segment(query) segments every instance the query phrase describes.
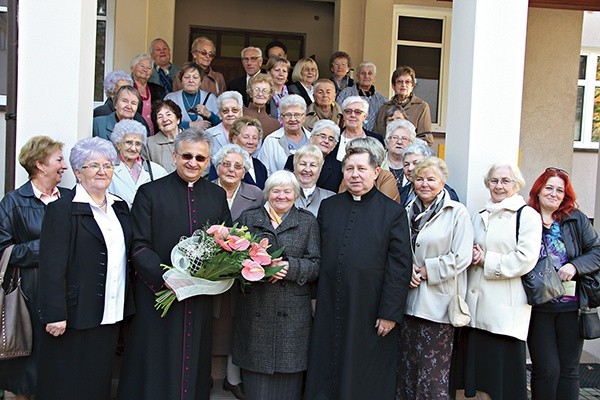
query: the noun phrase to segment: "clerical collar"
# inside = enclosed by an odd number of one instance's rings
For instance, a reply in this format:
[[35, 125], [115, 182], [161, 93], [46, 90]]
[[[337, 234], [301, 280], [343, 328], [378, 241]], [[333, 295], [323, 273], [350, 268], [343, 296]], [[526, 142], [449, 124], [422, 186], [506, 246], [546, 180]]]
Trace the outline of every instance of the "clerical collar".
[[358, 196], [352, 195], [353, 200], [356, 201], [361, 201], [362, 197], [363, 196]]

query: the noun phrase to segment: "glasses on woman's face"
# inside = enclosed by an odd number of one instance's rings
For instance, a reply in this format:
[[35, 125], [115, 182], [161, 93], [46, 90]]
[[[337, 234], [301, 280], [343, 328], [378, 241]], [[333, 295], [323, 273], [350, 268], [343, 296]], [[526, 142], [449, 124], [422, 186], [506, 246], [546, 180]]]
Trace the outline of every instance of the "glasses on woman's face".
[[514, 182], [515, 181], [508, 178], [496, 179], [497, 178], [492, 178], [488, 181], [490, 186], [494, 187], [498, 185], [499, 184], [503, 187], [507, 187], [513, 184]]
[[266, 95], [270, 94], [271, 91], [270, 88], [264, 88], [254, 87], [252, 90], [254, 94], [261, 94]]
[[335, 143], [336, 141], [336, 137], [334, 136], [327, 135], [326, 133], [322, 132], [314, 134], [314, 136], [322, 140], [326, 140], [331, 143]]
[[300, 113], [284, 113], [280, 116], [287, 120], [295, 119], [298, 120], [304, 116], [304, 114]]
[[127, 140], [123, 142], [126, 148], [131, 148], [133, 147], [140, 148], [144, 145], [143, 144], [141, 141]]
[[241, 164], [237, 163], [232, 164], [231, 162], [225, 161], [223, 162], [221, 162], [220, 165], [221, 166], [226, 169], [233, 167], [234, 170], [239, 171], [243, 170], [244, 168], [245, 167]]
[[102, 164], [96, 163], [90, 163], [90, 164], [82, 166], [81, 169], [86, 169], [92, 173], [96, 174], [97, 173], [102, 169], [106, 172], [112, 171], [114, 168], [113, 164], [109, 163]]

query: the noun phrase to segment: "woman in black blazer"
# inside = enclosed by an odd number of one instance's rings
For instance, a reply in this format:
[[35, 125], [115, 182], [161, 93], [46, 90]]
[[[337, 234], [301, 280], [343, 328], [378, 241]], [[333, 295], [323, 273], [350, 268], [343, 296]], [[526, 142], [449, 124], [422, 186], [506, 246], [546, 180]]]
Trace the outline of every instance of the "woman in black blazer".
[[39, 316], [45, 330], [41, 337], [38, 392], [35, 399], [71, 399], [106, 400], [110, 394], [111, 371], [118, 340], [120, 322], [127, 316], [133, 313], [127, 256], [131, 240], [128, 203], [107, 192], [113, 173], [113, 163], [117, 155], [111, 142], [95, 137], [82, 140], [76, 143], [70, 154], [70, 163], [79, 183], [73, 190], [48, 206], [43, 221], [41, 234], [38, 290], [39, 294]]
[[307, 107], [314, 102], [313, 91], [314, 89], [313, 84], [319, 77], [319, 73], [317, 64], [312, 58], [305, 58], [298, 60], [292, 72], [292, 84], [288, 86], [288, 90], [289, 94], [299, 94], [306, 102]]

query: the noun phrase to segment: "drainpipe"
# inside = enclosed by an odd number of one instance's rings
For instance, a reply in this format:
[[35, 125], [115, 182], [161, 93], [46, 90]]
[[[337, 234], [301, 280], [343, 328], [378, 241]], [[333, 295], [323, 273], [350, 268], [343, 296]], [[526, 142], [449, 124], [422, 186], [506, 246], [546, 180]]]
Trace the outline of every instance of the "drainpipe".
[[6, 120], [6, 146], [5, 169], [5, 178], [4, 193], [14, 190], [15, 182], [16, 144], [16, 116], [17, 94], [17, 62], [18, 40], [18, 27], [17, 23], [18, 7], [18, 0], [8, 0], [7, 27], [7, 40], [8, 44], [7, 51], [7, 91], [6, 95], [7, 101], [5, 118]]

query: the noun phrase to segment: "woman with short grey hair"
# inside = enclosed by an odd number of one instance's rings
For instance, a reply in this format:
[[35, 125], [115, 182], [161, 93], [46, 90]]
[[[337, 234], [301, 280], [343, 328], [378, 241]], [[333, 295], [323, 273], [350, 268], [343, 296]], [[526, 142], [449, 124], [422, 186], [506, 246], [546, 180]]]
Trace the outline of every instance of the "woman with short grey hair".
[[470, 329], [466, 335], [464, 385], [466, 398], [476, 396], [476, 391], [486, 392], [492, 399], [507, 400], [527, 400], [526, 353], [526, 340], [528, 333], [532, 308], [528, 304], [521, 277], [533, 269], [539, 257], [542, 234], [542, 220], [537, 211], [531, 207], [526, 207], [526, 202], [517, 192], [524, 183], [518, 167], [509, 163], [499, 163], [491, 166], [485, 176], [484, 181], [490, 195], [483, 208], [473, 215], [474, 241], [471, 266], [467, 274], [467, 289], [465, 298], [471, 313]]
[[211, 135], [213, 139], [213, 146], [211, 154], [214, 156], [220, 149], [224, 145], [229, 143], [229, 131], [236, 119], [237, 119], [243, 116], [243, 99], [240, 93], [236, 91], [225, 91], [217, 99], [218, 114], [221, 120], [219, 124], [206, 130], [207, 134]]
[[296, 207], [310, 211], [313, 215], [317, 216], [320, 205], [323, 200], [334, 195], [336, 193], [316, 186], [324, 163], [324, 158], [321, 149], [317, 146], [310, 144], [299, 149], [293, 156], [293, 165], [294, 173], [301, 187], [300, 195], [295, 202]]
[[141, 151], [147, 140], [145, 127], [137, 121], [131, 120], [122, 120], [116, 124], [111, 136], [111, 140], [118, 151], [118, 157], [115, 163], [113, 178], [109, 187], [110, 192], [117, 195], [127, 202], [129, 208], [131, 208], [137, 189], [143, 184], [167, 175], [167, 171], [159, 164], [143, 159], [141, 155]]
[[365, 121], [369, 113], [370, 106], [368, 102], [360, 96], [349, 96], [342, 103], [342, 107], [344, 126], [341, 134], [340, 143], [336, 153], [337, 159], [341, 161], [345, 155], [345, 150], [348, 143], [357, 138], [372, 137], [376, 139], [383, 145], [384, 141], [382, 136], [378, 134], [365, 129]]
[[306, 103], [299, 95], [291, 94], [281, 99], [280, 106], [279, 105], [280, 117], [283, 122], [283, 127], [277, 130], [264, 139], [263, 145], [258, 158], [266, 167], [269, 174], [273, 173], [284, 168], [289, 155], [293, 154], [301, 147], [308, 144], [308, 132], [303, 126], [306, 115]]
[[151, 116], [152, 112], [152, 104], [154, 101], [161, 100], [165, 97], [166, 91], [162, 86], [149, 81], [152, 74], [152, 67], [153, 63], [150, 54], [142, 53], [132, 58], [130, 64], [131, 74], [134, 82], [133, 84], [140, 94], [141, 100], [137, 110], [145, 120], [149, 128], [149, 136], [152, 136], [159, 128], [153, 124]]
[[403, 157], [404, 149], [412, 144], [416, 138], [416, 133], [415, 128], [410, 121], [403, 119], [398, 119], [389, 124], [386, 129], [385, 142], [387, 150], [386, 158], [382, 167], [391, 171], [394, 176], [399, 190], [409, 182], [404, 176], [403, 167]]
[[[362, 138], [358, 138], [351, 141], [346, 145], [346, 153], [349, 149], [356, 148], [364, 148], [373, 156], [377, 164], [377, 168], [379, 172], [378, 176], [375, 181], [375, 187], [381, 192], [391, 199], [399, 203], [400, 201], [400, 194], [399, 194], [395, 179], [392, 173], [382, 168], [381, 167], [385, 159], [385, 150], [382, 144], [377, 139], [370, 137], [366, 137]], [[343, 181], [340, 187], [340, 193], [348, 190]]]
[[103, 82], [103, 86], [107, 99], [103, 105], [99, 106], [94, 109], [93, 117], [103, 116], [108, 115], [115, 111], [114, 97], [119, 88], [123, 86], [133, 86], [133, 80], [130, 74], [125, 71], [117, 70], [118, 71], [113, 71], [107, 74]]
[[250, 291], [238, 292], [234, 322], [233, 362], [242, 369], [245, 393], [248, 400], [298, 400], [302, 398], [303, 375], [308, 365], [308, 354], [312, 321], [309, 283], [317, 279], [320, 262], [320, 236], [317, 220], [310, 212], [296, 208], [293, 203], [300, 193], [300, 187], [294, 175], [288, 171], [276, 171], [268, 178], [265, 187], [266, 205], [244, 211], [237, 221], [240, 225], [247, 226], [250, 233], [260, 238], [267, 238], [273, 249], [284, 248], [283, 257], [274, 261], [271, 265], [282, 267], [268, 282], [254, 282]]
[[42, 227], [40, 242], [39, 283], [39, 318], [45, 330], [41, 338], [39, 360], [39, 378], [36, 397], [42, 399], [79, 399], [83, 394], [90, 399], [109, 399], [112, 367], [117, 346], [121, 321], [134, 312], [128, 258], [132, 235], [127, 203], [107, 191], [113, 174], [113, 163], [117, 155], [112, 143], [97, 137], [79, 140], [71, 150], [70, 161], [78, 183], [74, 189], [48, 205]]

